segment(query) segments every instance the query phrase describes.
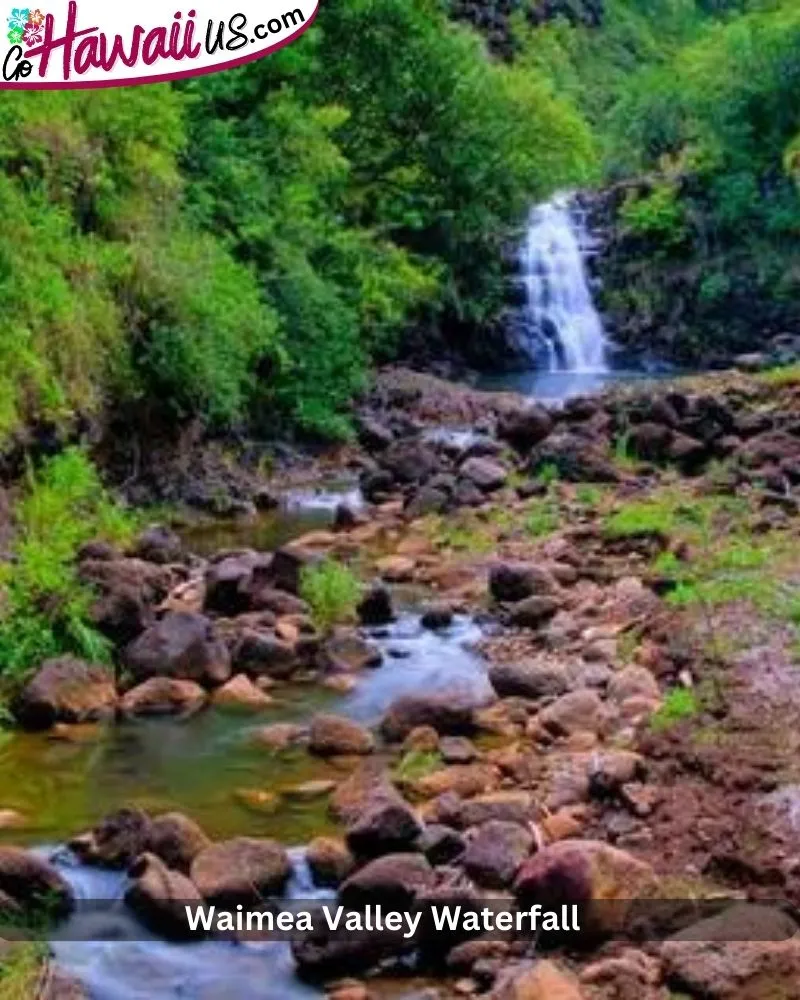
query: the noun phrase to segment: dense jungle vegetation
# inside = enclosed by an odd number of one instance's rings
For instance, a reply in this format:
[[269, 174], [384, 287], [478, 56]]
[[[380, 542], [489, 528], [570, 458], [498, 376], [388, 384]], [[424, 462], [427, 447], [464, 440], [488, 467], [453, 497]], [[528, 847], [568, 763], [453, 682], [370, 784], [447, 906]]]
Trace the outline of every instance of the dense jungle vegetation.
[[346, 433], [345, 405], [364, 383], [372, 362], [393, 358], [411, 330], [447, 331], [456, 341], [488, 330], [504, 304], [504, 249], [513, 243], [529, 204], [561, 187], [641, 179], [625, 187], [616, 207], [626, 248], [619, 286], [608, 289], [616, 314], [654, 320], [680, 307], [694, 316], [687, 342], [698, 335], [698, 310], [712, 339], [743, 320], [731, 317], [731, 303], [746, 298], [748, 311], [777, 321], [797, 308], [800, 147], [800, 9], [793, 0], [614, 0], [586, 2], [500, 2], [511, 46], [499, 54], [480, 29], [493, 0], [451, 7], [443, 0], [326, 0], [316, 24], [297, 44], [247, 67], [183, 84], [81, 93], [5, 93], [0, 101], [0, 186], [4, 220], [0, 241], [0, 446], [6, 448], [41, 424], [69, 430], [78, 418], [98, 419], [109, 409], [158, 426], [198, 416], [209, 429], [249, 426], [268, 435], [295, 428], [329, 436]]

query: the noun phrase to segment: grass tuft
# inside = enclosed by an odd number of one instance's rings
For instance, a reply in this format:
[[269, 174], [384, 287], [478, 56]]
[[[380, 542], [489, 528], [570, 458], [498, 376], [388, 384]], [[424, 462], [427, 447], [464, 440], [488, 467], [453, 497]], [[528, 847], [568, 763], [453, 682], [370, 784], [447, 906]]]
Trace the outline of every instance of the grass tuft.
[[357, 604], [361, 594], [361, 585], [357, 577], [346, 565], [330, 560], [326, 560], [317, 565], [306, 567], [301, 572], [300, 595], [311, 607], [312, 617], [317, 627], [324, 631], [329, 630], [333, 625], [354, 619]]

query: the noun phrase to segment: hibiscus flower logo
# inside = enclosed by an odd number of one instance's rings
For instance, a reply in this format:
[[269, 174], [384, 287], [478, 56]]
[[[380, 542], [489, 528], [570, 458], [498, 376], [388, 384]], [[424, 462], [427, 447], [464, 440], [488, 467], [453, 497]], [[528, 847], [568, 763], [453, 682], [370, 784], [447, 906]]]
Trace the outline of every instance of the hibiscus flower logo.
[[40, 27], [44, 23], [46, 15], [39, 9], [34, 9], [36, 10], [29, 11], [28, 24]]
[[41, 26], [30, 21], [26, 23], [23, 35], [25, 45], [29, 47], [40, 44], [43, 39], [43, 34]]
[[26, 8], [13, 8], [8, 19], [9, 34], [13, 31], [17, 31], [24, 32], [26, 25], [30, 19], [30, 10]]

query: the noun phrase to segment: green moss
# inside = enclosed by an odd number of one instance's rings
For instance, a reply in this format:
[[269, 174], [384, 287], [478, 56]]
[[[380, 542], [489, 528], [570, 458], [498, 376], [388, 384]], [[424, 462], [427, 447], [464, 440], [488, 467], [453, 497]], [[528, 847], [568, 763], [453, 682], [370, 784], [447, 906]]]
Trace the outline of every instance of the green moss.
[[664, 731], [687, 719], [691, 718], [698, 714], [699, 708], [697, 697], [691, 689], [680, 687], [668, 691], [659, 709], [651, 716], [650, 725], [654, 731]]

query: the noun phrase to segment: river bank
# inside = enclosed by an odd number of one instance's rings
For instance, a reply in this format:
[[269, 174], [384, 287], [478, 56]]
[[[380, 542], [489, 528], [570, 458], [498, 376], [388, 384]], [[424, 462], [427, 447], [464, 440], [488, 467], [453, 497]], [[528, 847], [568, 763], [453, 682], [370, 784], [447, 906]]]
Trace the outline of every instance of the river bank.
[[[367, 904], [398, 894], [409, 903], [440, 893], [527, 901], [557, 890], [576, 902], [652, 895], [686, 903], [713, 896], [796, 905], [795, 757], [796, 547], [800, 445], [796, 375], [726, 376], [573, 400], [551, 411], [508, 394], [483, 394], [400, 372], [378, 385], [346, 464], [361, 486], [328, 512], [329, 521], [267, 552], [247, 544], [264, 537], [258, 518], [228, 522], [224, 546], [192, 554], [192, 529], [148, 531], [127, 554], [92, 546], [81, 554], [81, 576], [99, 587], [95, 619], [117, 643], [120, 669], [115, 680], [75, 661], [42, 667], [13, 706], [22, 723], [40, 732], [11, 733], [0, 757], [6, 843], [22, 846], [73, 841], [56, 865], [0, 848], [0, 886], [16, 909], [36, 911], [34, 885], [47, 884], [65, 900], [115, 897], [130, 942], [108, 943], [109, 927], [93, 927], [92, 940], [56, 943], [56, 959], [92, 998], [205, 995], [304, 995], [294, 967], [339, 998], [407, 992], [397, 975], [424, 974], [438, 996], [615, 997], [680, 988], [694, 997], [759, 996], [792, 983], [798, 960], [793, 942], [777, 943], [795, 924], [758, 908], [722, 916], [716, 945], [659, 943], [672, 929], [666, 921], [644, 942], [615, 938], [539, 962], [529, 940], [453, 942], [434, 956], [365, 939], [344, 950], [337, 941], [234, 947], [228, 942], [178, 944], [162, 942], [180, 900], [323, 892]], [[299, 590], [303, 566], [346, 563], [362, 590], [342, 621], [321, 625]], [[749, 945], [733, 944], [725, 920], [747, 919]], [[265, 968], [283, 970], [265, 994]], [[360, 982], [339, 986], [343, 968]], [[28, 877], [14, 880], [24, 857]]]

